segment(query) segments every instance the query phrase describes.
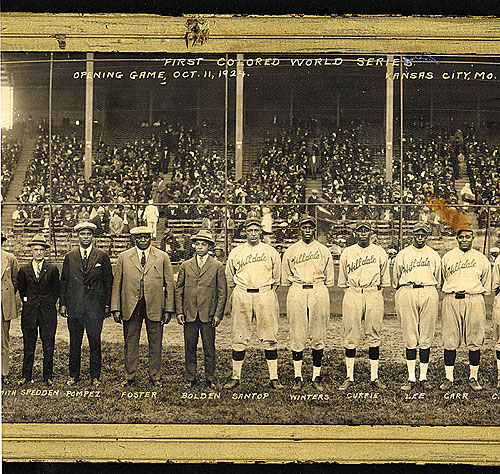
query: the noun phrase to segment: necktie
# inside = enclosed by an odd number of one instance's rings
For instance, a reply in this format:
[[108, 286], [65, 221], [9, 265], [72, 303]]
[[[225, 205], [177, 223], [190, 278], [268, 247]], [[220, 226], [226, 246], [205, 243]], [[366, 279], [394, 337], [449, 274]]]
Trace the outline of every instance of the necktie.
[[83, 255], [83, 262], [85, 270], [87, 269], [88, 258], [87, 254], [87, 250], [84, 250]]
[[142, 266], [144, 267], [146, 263], [146, 257], [145, 252], [142, 252], [141, 263]]
[[35, 267], [36, 269], [36, 278], [39, 279], [41, 271], [41, 263], [36, 263]]

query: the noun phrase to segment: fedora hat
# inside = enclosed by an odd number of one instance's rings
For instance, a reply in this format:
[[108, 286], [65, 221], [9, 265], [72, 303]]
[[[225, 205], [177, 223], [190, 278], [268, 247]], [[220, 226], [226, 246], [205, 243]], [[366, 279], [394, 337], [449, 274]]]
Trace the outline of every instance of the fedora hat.
[[36, 234], [32, 239], [26, 246], [31, 247], [37, 245], [43, 246], [44, 247], [49, 249], [50, 245], [43, 234]]
[[190, 237], [190, 240], [194, 242], [197, 241], [206, 241], [212, 244], [213, 245], [215, 245], [215, 241], [213, 239], [212, 235], [209, 231], [205, 229], [201, 229], [198, 233]]

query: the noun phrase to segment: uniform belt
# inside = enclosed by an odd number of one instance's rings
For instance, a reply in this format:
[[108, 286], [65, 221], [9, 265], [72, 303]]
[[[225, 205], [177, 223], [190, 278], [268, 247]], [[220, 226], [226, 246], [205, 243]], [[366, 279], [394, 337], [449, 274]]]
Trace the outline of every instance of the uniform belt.
[[457, 292], [453, 293], [455, 294], [455, 299], [465, 299], [466, 294], [465, 291], [461, 291], [463, 292]]
[[304, 289], [313, 289], [314, 287], [314, 285], [312, 284], [303, 284], [302, 287]]
[[352, 289], [358, 292], [364, 293], [365, 292], [370, 291], [374, 291], [378, 290], [378, 288], [377, 286], [373, 286], [371, 287], [365, 287], [367, 288], [361, 287], [348, 287], [348, 289]]
[[424, 285], [420, 284], [413, 284], [412, 287], [417, 289], [420, 288], [424, 288]]
[[248, 293], [259, 293], [259, 289], [257, 288], [247, 288], [246, 291]]

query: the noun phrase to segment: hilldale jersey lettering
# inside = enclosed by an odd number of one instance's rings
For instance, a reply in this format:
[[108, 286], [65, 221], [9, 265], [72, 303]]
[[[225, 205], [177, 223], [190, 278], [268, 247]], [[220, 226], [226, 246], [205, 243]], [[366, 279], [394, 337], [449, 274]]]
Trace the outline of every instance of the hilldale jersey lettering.
[[234, 264], [236, 272], [240, 271], [242, 268], [251, 263], [253, 263], [262, 262], [267, 260], [267, 254], [263, 253], [259, 255], [251, 255], [253, 254], [248, 255], [241, 259], [236, 261]]
[[352, 263], [348, 263], [346, 264], [347, 268], [347, 272], [348, 274], [353, 272], [359, 269], [361, 266], [368, 265], [372, 264], [377, 262], [377, 258], [373, 255], [369, 256], [363, 257], [365, 258], [360, 257]]
[[407, 273], [411, 272], [414, 268], [421, 267], [430, 266], [431, 264], [429, 258], [422, 258], [418, 259], [415, 259], [412, 261], [407, 265], [402, 265], [401, 268], [401, 273]]
[[478, 265], [477, 264], [475, 259], [471, 260], [472, 261], [467, 260], [464, 262], [456, 262], [453, 264], [446, 267], [446, 269], [449, 275], [451, 275], [458, 271], [462, 269], [469, 268], [474, 268]]
[[307, 253], [305, 252], [291, 258], [290, 261], [296, 265], [307, 262], [311, 260], [319, 260], [321, 256], [319, 250]]

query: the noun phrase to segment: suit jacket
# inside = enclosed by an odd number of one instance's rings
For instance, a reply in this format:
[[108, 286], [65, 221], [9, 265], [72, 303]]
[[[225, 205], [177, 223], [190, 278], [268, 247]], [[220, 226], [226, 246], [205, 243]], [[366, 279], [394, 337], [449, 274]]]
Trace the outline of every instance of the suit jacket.
[[18, 306], [15, 294], [18, 289], [18, 278], [19, 266], [16, 257], [12, 254], [1, 249], [1, 271], [2, 275], [1, 282], [1, 299], [2, 313], [4, 320], [8, 321], [18, 317]]
[[166, 253], [154, 247], [150, 247], [150, 252], [145, 267], [141, 266], [137, 253], [137, 248], [133, 247], [119, 254], [116, 262], [114, 276], [111, 300], [111, 311], [121, 311], [123, 320], [129, 320], [138, 302], [140, 293], [140, 279], [144, 277], [144, 295], [146, 303], [146, 311], [148, 319], [155, 321], [160, 321], [163, 312], [174, 312], [175, 307], [174, 296], [174, 287], [173, 272], [170, 259]]
[[112, 269], [109, 257], [105, 252], [92, 246], [92, 250], [88, 258], [87, 271], [85, 273], [79, 247], [69, 252], [64, 259], [61, 277], [60, 306], [67, 306], [68, 317], [81, 317], [85, 314], [99, 318], [105, 318], [105, 306], [110, 306], [111, 293], [113, 278]]
[[39, 279], [37, 279], [31, 262], [21, 267], [19, 273], [19, 292], [23, 305], [21, 317], [21, 323], [22, 327], [31, 328], [36, 328], [37, 317], [39, 313], [45, 326], [55, 326], [57, 323], [57, 316], [56, 303], [59, 297], [60, 291], [59, 269], [53, 264], [49, 263], [44, 260], [40, 273]]
[[175, 292], [176, 314], [185, 314], [186, 322], [193, 322], [199, 314], [201, 322], [208, 322], [215, 316], [222, 320], [227, 297], [227, 287], [225, 274], [223, 265], [209, 255], [201, 270], [197, 267], [196, 256], [181, 264], [177, 279]]

